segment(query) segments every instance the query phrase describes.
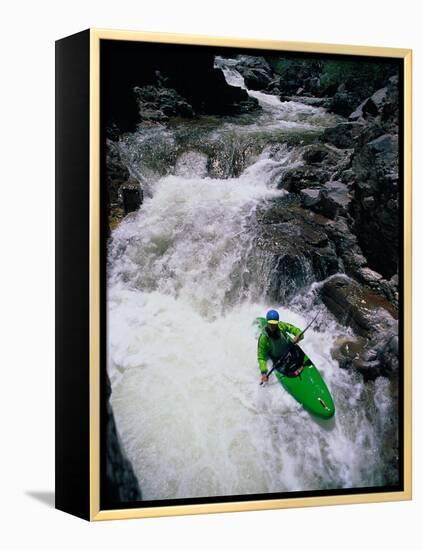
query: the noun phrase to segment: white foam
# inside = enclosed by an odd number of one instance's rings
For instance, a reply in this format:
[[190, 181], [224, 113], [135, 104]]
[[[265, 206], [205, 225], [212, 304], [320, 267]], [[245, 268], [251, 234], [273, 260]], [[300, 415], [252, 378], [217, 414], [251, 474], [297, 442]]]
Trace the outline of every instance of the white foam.
[[[279, 307], [282, 319], [303, 329], [314, 315], [313, 300], [296, 301], [289, 310], [258, 298], [259, 282], [267, 277], [266, 265], [254, 259], [254, 217], [257, 206], [285, 193], [274, 188], [283, 170], [300, 162], [296, 149], [268, 147], [239, 177], [219, 180], [206, 177], [204, 154], [191, 151], [178, 159], [174, 175], [149, 179], [149, 195], [139, 211], [124, 220], [114, 232], [109, 249], [108, 290], [108, 369], [112, 384], [112, 404], [122, 444], [135, 469], [145, 499], [157, 499], [370, 486], [384, 483], [385, 467], [379, 463], [385, 428], [379, 417], [391, 415], [392, 399], [386, 383], [364, 384], [359, 376], [340, 369], [329, 353], [336, 338], [351, 332], [338, 325], [321, 305], [319, 321], [307, 331], [302, 347], [320, 370], [332, 392], [337, 410], [331, 421], [319, 421], [311, 417], [274, 379], [264, 388], [259, 385], [259, 372], [256, 359], [257, 329], [251, 323], [270, 307]], [[325, 116], [319, 109], [255, 95], [264, 103], [268, 124], [301, 123], [300, 118]], [[131, 146], [132, 166], [140, 166], [135, 147]], [[157, 129], [153, 137], [159, 141]]]

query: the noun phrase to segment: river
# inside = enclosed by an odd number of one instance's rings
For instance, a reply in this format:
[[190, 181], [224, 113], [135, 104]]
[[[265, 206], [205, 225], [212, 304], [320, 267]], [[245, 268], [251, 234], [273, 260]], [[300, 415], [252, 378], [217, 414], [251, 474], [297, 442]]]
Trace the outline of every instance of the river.
[[[139, 211], [126, 217], [112, 233], [108, 249], [108, 321], [107, 364], [112, 387], [111, 402], [123, 448], [134, 468], [145, 500], [252, 494], [378, 486], [395, 481], [396, 471], [388, 457], [389, 418], [395, 413], [389, 380], [381, 377], [365, 383], [359, 374], [340, 369], [329, 353], [337, 338], [352, 335], [351, 330], [338, 324], [317, 298], [319, 283], [310, 277], [308, 284], [283, 303], [274, 303], [268, 296], [272, 267], [262, 247], [256, 247], [257, 213], [288, 192], [276, 188], [286, 169], [300, 165], [303, 144], [312, 143], [335, 118], [322, 108], [293, 101], [281, 102], [276, 96], [250, 91], [262, 107], [261, 112], [235, 117], [205, 117], [192, 121], [177, 121], [167, 126], [140, 126], [139, 131], [123, 136], [117, 145], [130, 173], [140, 181], [146, 196]], [[253, 322], [257, 316], [264, 316], [269, 307], [279, 309], [281, 318], [303, 329], [319, 310], [318, 321], [307, 331], [302, 347], [320, 370], [337, 404], [335, 418], [325, 422], [313, 418], [273, 379], [266, 387], [260, 387], [256, 353], [258, 331]], [[232, 60], [221, 60], [228, 84], [245, 86]]]

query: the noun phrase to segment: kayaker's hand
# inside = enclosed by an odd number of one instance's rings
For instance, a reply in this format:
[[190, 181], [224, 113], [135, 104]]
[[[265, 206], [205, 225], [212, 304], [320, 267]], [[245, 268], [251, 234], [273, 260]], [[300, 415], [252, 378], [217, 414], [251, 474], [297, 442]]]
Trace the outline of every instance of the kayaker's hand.
[[295, 336], [293, 340], [293, 343], [296, 344], [299, 340], [299, 336]]
[[267, 374], [262, 374], [261, 377], [261, 384], [268, 382], [268, 378]]

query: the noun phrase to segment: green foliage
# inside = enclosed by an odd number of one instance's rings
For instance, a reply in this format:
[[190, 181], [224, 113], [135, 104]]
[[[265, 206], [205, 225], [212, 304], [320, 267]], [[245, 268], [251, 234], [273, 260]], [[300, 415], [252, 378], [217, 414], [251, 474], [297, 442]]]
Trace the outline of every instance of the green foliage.
[[269, 56], [265, 58], [275, 74], [284, 75], [291, 73], [308, 73], [306, 74], [314, 73], [314, 77], [319, 75], [322, 62], [317, 59], [290, 58], [273, 56]]
[[281, 58], [273, 56], [268, 56], [267, 55], [266, 60], [269, 64], [272, 70], [275, 74], [281, 74], [283, 69], [283, 64], [284, 60]]
[[387, 63], [380, 63], [356, 61], [330, 61], [323, 61], [321, 73], [321, 86], [324, 88], [331, 86], [337, 86], [343, 83], [347, 84], [356, 81], [364, 82], [369, 87], [375, 87], [383, 85], [386, 79], [390, 76], [395, 73], [394, 65]]
[[357, 83], [363, 83], [365, 87], [374, 88], [384, 85], [387, 79], [394, 74], [397, 74], [397, 67], [392, 63], [365, 61], [337, 60], [327, 60], [315, 58], [284, 57], [274, 56], [266, 56], [266, 59], [275, 74], [282, 76], [284, 78], [291, 78], [298, 80], [306, 78], [311, 76], [320, 78], [322, 88], [337, 87], [343, 83], [347, 86], [348, 84], [352, 86]]

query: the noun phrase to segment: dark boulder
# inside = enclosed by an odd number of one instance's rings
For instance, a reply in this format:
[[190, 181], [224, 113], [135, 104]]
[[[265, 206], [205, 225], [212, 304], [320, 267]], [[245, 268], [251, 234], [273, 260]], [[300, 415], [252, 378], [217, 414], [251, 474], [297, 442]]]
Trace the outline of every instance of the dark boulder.
[[[330, 102], [328, 110], [334, 113], [338, 114], [347, 118], [358, 109], [362, 102], [373, 95], [376, 90], [380, 88], [380, 83], [385, 82], [385, 78], [372, 80], [367, 78], [363, 75], [361, 76], [355, 75], [355, 77], [349, 78], [339, 85]], [[368, 104], [367, 108], [372, 110], [373, 106]]]
[[388, 301], [384, 296], [370, 291], [364, 288], [352, 279], [343, 275], [337, 275], [329, 279], [321, 288], [321, 297], [324, 303], [337, 319], [341, 323], [351, 327], [358, 335], [367, 337], [373, 332], [382, 332], [390, 328], [392, 320], [397, 318], [397, 310]]
[[338, 259], [331, 243], [322, 248], [311, 245], [306, 241], [301, 241], [300, 234], [296, 239], [289, 242], [281, 240], [277, 250], [271, 251], [266, 249], [267, 260], [271, 266], [270, 272], [271, 276], [266, 290], [269, 300], [285, 303], [313, 282], [322, 280], [331, 274], [336, 273], [339, 268]]
[[267, 59], [274, 73], [279, 79], [278, 89], [282, 95], [298, 94], [299, 90], [302, 95], [310, 94], [311, 95], [319, 95], [321, 90], [321, 83], [319, 77], [321, 66], [320, 60], [314, 59], [308, 59], [298, 58], [293, 56], [289, 57], [273, 57], [269, 56]]
[[346, 272], [355, 277], [356, 270], [367, 265], [367, 260], [363, 255], [356, 236], [350, 229], [346, 216], [339, 215], [335, 220], [325, 225], [325, 228], [329, 237], [334, 242], [338, 254], [343, 261], [344, 267]]
[[266, 290], [271, 299], [284, 302], [293, 296], [300, 290], [315, 281], [321, 280], [339, 271], [339, 263], [335, 248], [328, 238], [324, 225], [327, 220], [319, 215], [301, 208], [299, 201], [291, 195], [280, 200], [274, 201], [273, 206], [257, 212], [258, 232], [256, 246], [262, 250], [271, 267], [269, 270], [270, 276]]
[[336, 341], [331, 353], [332, 358], [338, 362], [341, 369], [348, 369], [353, 366], [353, 362], [359, 359], [365, 352], [369, 343], [369, 339], [359, 336], [354, 339], [346, 338], [340, 338]]
[[326, 128], [321, 136], [320, 141], [331, 144], [340, 149], [351, 148], [355, 146], [357, 137], [359, 136], [363, 129], [364, 125], [358, 122], [344, 122], [346, 123], [341, 123], [333, 127]]
[[373, 123], [377, 125], [382, 129], [381, 133], [397, 133], [399, 124], [399, 101], [398, 76], [393, 76], [388, 80], [387, 85], [379, 89], [369, 97], [365, 99], [349, 117], [349, 121], [365, 121]]
[[400, 120], [400, 115], [399, 102], [400, 104], [399, 80], [397, 75], [390, 77], [388, 84], [388, 90], [382, 106], [380, 117], [381, 124], [385, 132], [390, 133], [398, 133]]
[[113, 412], [110, 402], [111, 390], [111, 385], [108, 377], [106, 374], [106, 432], [105, 436], [106, 446], [106, 482], [104, 489], [103, 499], [109, 507], [122, 503], [131, 503], [142, 500], [142, 495], [140, 487], [132, 466], [125, 454], [118, 434]]
[[335, 149], [324, 144], [315, 143], [305, 147], [303, 154], [303, 160], [308, 164], [315, 165], [322, 164], [325, 166], [335, 166], [341, 161], [342, 157], [342, 153]]
[[398, 373], [399, 365], [399, 359], [398, 338], [396, 330], [389, 330], [372, 338], [366, 338], [358, 336], [354, 339], [339, 339], [336, 343], [331, 353], [332, 358], [338, 362], [340, 368], [354, 370], [362, 374], [365, 381], [374, 380], [381, 375], [390, 378]]
[[179, 94], [174, 89], [168, 88], [164, 88], [150, 85], [142, 87], [135, 87], [134, 92], [138, 100], [140, 120], [158, 122], [165, 122], [171, 117], [179, 116], [187, 118], [191, 118], [195, 115], [192, 106]]
[[112, 140], [106, 140], [106, 160], [105, 173], [106, 187], [108, 194], [108, 200], [110, 204], [117, 203], [119, 202], [119, 192], [121, 185], [129, 179], [130, 175], [128, 170], [123, 162], [117, 145]]
[[345, 214], [351, 201], [347, 185], [338, 181], [328, 181], [323, 187], [306, 189], [301, 190], [300, 194], [303, 207], [310, 208], [328, 218], [334, 219], [339, 212]]
[[300, 195], [302, 202], [303, 206], [306, 208], [310, 208], [313, 206], [317, 205], [320, 201], [320, 197], [321, 189], [319, 188], [311, 188], [307, 189], [303, 189], [300, 191]]
[[237, 57], [238, 61], [236, 64], [236, 70], [243, 76], [246, 87], [251, 90], [265, 90], [271, 85], [273, 88], [277, 86], [278, 81], [274, 81], [274, 76], [270, 66], [263, 57], [249, 56], [242, 55]]
[[347, 211], [349, 205], [351, 201], [351, 197], [350, 195], [348, 186], [343, 182], [337, 181], [332, 180], [327, 182], [324, 186], [324, 190], [327, 194], [327, 197], [339, 207], [343, 212]]
[[398, 264], [399, 235], [398, 176], [398, 139], [396, 135], [385, 134], [355, 149], [353, 157], [353, 168], [356, 178], [353, 185], [354, 199], [351, 208], [352, 215], [354, 219], [354, 231], [358, 237], [359, 243], [371, 267], [388, 279], [397, 272]]
[[203, 89], [197, 90], [191, 83], [197, 80], [190, 75], [188, 83], [177, 80], [178, 85], [182, 93], [192, 105], [197, 112], [205, 114], [232, 115], [246, 113], [260, 108], [258, 101], [254, 98], [249, 96], [243, 88], [228, 85], [223, 74], [222, 70], [214, 68], [204, 79], [203, 85]]
[[122, 200], [125, 214], [138, 210], [142, 203], [143, 199], [143, 193], [141, 188], [139, 184], [136, 180], [130, 180], [121, 187]]
[[143, 199], [143, 191], [138, 181], [132, 178], [121, 157], [118, 146], [113, 140], [107, 140], [106, 145], [105, 186], [108, 196], [108, 231], [115, 229], [125, 215], [138, 209], [142, 203]]
[[307, 165], [305, 166], [300, 166], [287, 171], [283, 175], [277, 186], [278, 189], [285, 189], [294, 193], [299, 193], [302, 189], [315, 187], [319, 188], [323, 183], [329, 179], [329, 171], [327, 168], [313, 165]]
[[356, 105], [359, 101], [355, 94], [349, 92], [343, 91], [335, 93], [330, 102], [328, 109], [329, 111], [342, 116], [348, 117], [351, 112], [355, 109]]
[[348, 117], [350, 121], [364, 120], [370, 117], [375, 117], [381, 114], [383, 105], [386, 100], [388, 93], [388, 88], [384, 87], [377, 91], [370, 97], [364, 100], [353, 113], [351, 113]]

